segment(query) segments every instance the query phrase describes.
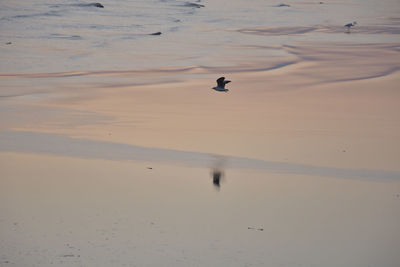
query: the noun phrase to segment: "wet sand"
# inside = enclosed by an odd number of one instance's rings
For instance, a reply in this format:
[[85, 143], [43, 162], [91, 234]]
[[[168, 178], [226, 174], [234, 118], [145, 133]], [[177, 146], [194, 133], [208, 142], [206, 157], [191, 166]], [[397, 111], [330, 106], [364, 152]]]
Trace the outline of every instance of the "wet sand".
[[398, 223], [398, 183], [335, 179], [324, 177], [265, 173], [260, 171], [227, 169], [219, 191], [213, 187], [209, 169], [158, 164], [153, 162], [131, 162], [72, 158], [29, 154], [1, 153], [2, 172], [1, 201], [2, 219], [0, 223], [2, 231], [1, 254], [2, 262], [9, 261], [9, 265], [58, 266], [158, 266], [162, 265], [173, 266], [243, 266], [251, 264], [256, 266], [277, 265], [288, 266], [305, 265], [326, 266], [349, 265], [355, 266], [372, 265], [396, 266], [398, 257], [397, 249], [399, 244]]
[[[398, 205], [400, 200], [399, 137], [399, 93], [397, 89], [400, 79], [397, 69], [398, 53], [392, 45], [359, 46], [355, 45], [299, 45], [286, 48], [291, 53], [282, 62], [290, 61], [294, 63], [278, 68], [269, 68], [258, 63], [242, 71], [218, 70], [233, 80], [228, 95], [210, 90], [214, 83], [214, 69], [196, 68], [167, 72], [161, 79], [168, 78], [172, 82], [130, 86], [126, 73], [95, 73], [96, 77], [104, 80], [87, 84], [79, 82], [87, 73], [66, 81], [63, 74], [58, 77], [2, 77], [8, 84], [26, 79], [30, 81], [47, 81], [58, 89], [53, 91], [43, 85], [43, 91], [32, 95], [23, 86], [18, 96], [3, 96], [1, 157], [1, 255], [2, 265], [65, 266], [244, 266], [294, 266], [298, 265], [317, 266], [395, 266], [399, 259], [396, 249], [400, 246]], [[218, 189], [213, 185], [211, 170], [221, 158], [225, 174]], [[159, 80], [160, 72], [150, 70], [143, 75]], [[176, 75], [181, 75], [181, 81], [174, 81]]]
[[[40, 39], [12, 40], [11, 44], [1, 46], [3, 63], [0, 68], [0, 266], [361, 266], [396, 266], [400, 260], [397, 250], [400, 245], [400, 165], [400, 91], [400, 60], [399, 19], [392, 14], [387, 17], [372, 17], [346, 34], [341, 23], [323, 16], [336, 10], [341, 20], [356, 7], [349, 3], [348, 11], [339, 0], [327, 5], [308, 2], [288, 2], [290, 7], [275, 7], [273, 2], [264, 11], [282, 19], [273, 24], [264, 20], [264, 13], [239, 0], [216, 19], [213, 12], [224, 6], [221, 0], [191, 10], [185, 5], [174, 5], [167, 21], [183, 24], [182, 30], [164, 27], [160, 36], [148, 36], [145, 32], [159, 32], [160, 18], [140, 16], [151, 26], [134, 26], [135, 32], [118, 20], [117, 25], [91, 25], [76, 34], [74, 26], [42, 33], [51, 40], [44, 45]], [[231, 80], [228, 93], [214, 92], [215, 80], [222, 75]], [[86, 43], [102, 26], [101, 39], [113, 32], [112, 39], [88, 41], [95, 47], [88, 48]], [[110, 12], [124, 12], [105, 3], [98, 16], [112, 16]], [[318, 11], [313, 17], [296, 24], [310, 9]], [[19, 14], [0, 18], [12, 24]], [[60, 5], [60, 10], [53, 6], [55, 17], [68, 7]], [[364, 7], [359, 13], [366, 19], [371, 11]], [[236, 15], [241, 14], [254, 14], [254, 21]], [[43, 13], [33, 13], [33, 21], [40, 19]], [[386, 4], [395, 14], [394, 1]], [[151, 4], [143, 2], [143, 10], [150, 10]], [[10, 30], [4, 30], [4, 36], [11, 36]], [[293, 16], [291, 23], [283, 20]]]
[[[400, 59], [396, 44], [323, 44], [300, 44], [285, 47], [289, 55], [277, 62], [255, 63], [247, 68], [242, 66], [213, 68], [193, 67], [184, 69], [154, 70], [135, 72], [120, 72], [82, 73], [76, 77], [64, 73], [7, 75], [3, 79], [12, 93], [3, 96], [3, 109], [8, 115], [2, 117], [2, 127], [7, 130], [61, 134], [72, 137], [147, 147], [242, 157], [271, 161], [300, 163], [333, 167], [375, 169], [399, 171], [397, 160], [400, 156], [398, 139], [399, 135], [399, 93], [396, 89], [399, 81], [398, 63]], [[214, 78], [225, 73], [233, 82], [229, 85], [230, 93], [220, 94], [210, 89], [215, 85]], [[31, 96], [29, 87], [11, 84], [18, 81], [40, 82], [42, 89]], [[155, 83], [133, 84], [128, 80], [135, 80], [138, 75], [140, 79], [153, 79]], [[85, 78], [91, 78], [90, 82], [84, 83]]]

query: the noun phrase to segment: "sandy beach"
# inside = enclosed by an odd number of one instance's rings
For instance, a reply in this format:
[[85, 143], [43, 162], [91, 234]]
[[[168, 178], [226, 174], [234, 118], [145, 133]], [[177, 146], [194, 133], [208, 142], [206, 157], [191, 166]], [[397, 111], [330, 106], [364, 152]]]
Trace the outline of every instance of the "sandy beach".
[[[0, 4], [0, 112], [0, 266], [364, 266], [398, 266], [400, 241], [400, 90], [400, 4], [396, 1], [287, 1], [288, 6], [278, 6], [279, 2], [255, 0], [251, 5], [246, 1], [103, 1], [104, 8], [78, 5], [64, 0], [49, 5], [37, 1], [5, 2]], [[227, 93], [212, 90], [221, 75], [230, 80]], [[347, 32], [343, 25], [358, 20], [357, 25]], [[221, 181], [215, 182], [215, 172], [221, 171]]]

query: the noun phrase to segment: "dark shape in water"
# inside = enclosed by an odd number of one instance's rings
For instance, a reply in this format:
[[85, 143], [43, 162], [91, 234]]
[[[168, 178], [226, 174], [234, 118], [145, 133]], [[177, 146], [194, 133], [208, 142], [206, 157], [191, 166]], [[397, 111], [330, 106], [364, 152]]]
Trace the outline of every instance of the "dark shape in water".
[[151, 35], [161, 35], [163, 33], [159, 32], [155, 32], [155, 33], [148, 34]]
[[277, 5], [275, 6], [277, 7], [290, 7], [290, 5], [282, 3]]
[[264, 231], [264, 229], [262, 228], [257, 228], [257, 229], [253, 227], [249, 227], [246, 229], [251, 230]]
[[11, 42], [8, 42], [4, 44], [9, 45], [13, 43]]
[[104, 6], [100, 3], [92, 3], [88, 4], [88, 6], [92, 6], [100, 8], [104, 8]]
[[[94, 7], [103, 8], [105, 7], [100, 3], [96, 2], [92, 3], [86, 3], [88, 4], [84, 3], [72, 4], [72, 6], [90, 7]], [[52, 6], [55, 7], [59, 7], [57, 6]]]
[[147, 169], [152, 170], [154, 168], [150, 167], [147, 167]]
[[187, 7], [191, 7], [198, 8], [205, 7], [205, 6], [200, 4], [188, 2], [187, 2], [183, 5]]

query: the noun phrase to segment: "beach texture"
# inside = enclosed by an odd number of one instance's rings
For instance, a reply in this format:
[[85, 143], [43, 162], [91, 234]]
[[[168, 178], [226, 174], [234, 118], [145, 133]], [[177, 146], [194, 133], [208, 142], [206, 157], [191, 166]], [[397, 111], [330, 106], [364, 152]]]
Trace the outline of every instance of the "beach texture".
[[[0, 7], [0, 266], [361, 266], [380, 266], [397, 267], [400, 260], [400, 164], [400, 4], [397, 0], [307, 1], [287, 1], [284, 6], [275, 1], [253, 0], [180, 1], [176, 0], [101, 1], [104, 8], [84, 2], [61, 0], [46, 3], [35, 1], [2, 1]], [[226, 77], [228, 92], [218, 92], [212, 89], [219, 77]], [[343, 25], [354, 21], [359, 22], [349, 30]], [[215, 181], [215, 172], [221, 173], [221, 180]]]

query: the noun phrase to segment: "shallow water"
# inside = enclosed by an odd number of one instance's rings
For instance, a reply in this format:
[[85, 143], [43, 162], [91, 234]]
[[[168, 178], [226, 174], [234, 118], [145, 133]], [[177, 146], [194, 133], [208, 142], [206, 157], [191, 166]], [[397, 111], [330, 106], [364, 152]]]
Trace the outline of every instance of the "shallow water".
[[[200, 2], [206, 7], [194, 8], [187, 5], [188, 1], [182, 0], [162, 1], [158, 0], [146, 1], [103, 1], [104, 8], [89, 7], [77, 5], [78, 1], [53, 1], [47, 4], [40, 1], [2, 1], [0, 10], [2, 54], [1, 72], [47, 72], [50, 68], [51, 72], [98, 70], [135, 70], [182, 66], [227, 66], [234, 65], [243, 60], [250, 63], [261, 54], [242, 50], [239, 45], [253, 45], [274, 46], [301, 41], [383, 42], [398, 41], [399, 24], [398, 17], [400, 9], [397, 1], [330, 1], [323, 4], [310, 1], [288, 1], [290, 7], [275, 7], [276, 1], [254, 0], [249, 6], [248, 1], [220, 1]], [[274, 34], [268, 38], [240, 34], [253, 27], [274, 28]], [[346, 34], [342, 25], [358, 19], [359, 25], [352, 35]], [[280, 51], [263, 49], [263, 57], [285, 54]], [[314, 34], [313, 29], [317, 29], [325, 34]], [[163, 32], [160, 36], [148, 35], [156, 32]], [[4, 45], [12, 41], [12, 45]]]
[[[399, 70], [400, 66], [400, 5], [397, 0], [316, 1], [285, 1], [290, 7], [277, 7], [280, 1], [192, 1], [174, 0], [102, 1], [104, 9], [86, 5], [87, 1], [59, 1], [1, 1], [0, 9], [0, 266], [396, 266], [400, 259], [396, 250], [399, 246], [400, 142]], [[220, 75], [230, 80], [229, 93], [218, 93], [211, 89]], [[359, 24], [347, 33], [343, 25], [353, 21]], [[221, 181], [213, 182], [213, 171], [222, 171]]]

